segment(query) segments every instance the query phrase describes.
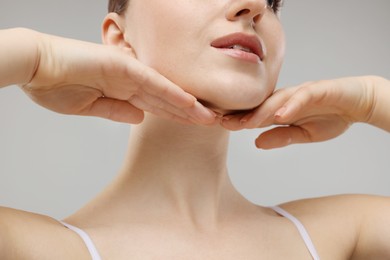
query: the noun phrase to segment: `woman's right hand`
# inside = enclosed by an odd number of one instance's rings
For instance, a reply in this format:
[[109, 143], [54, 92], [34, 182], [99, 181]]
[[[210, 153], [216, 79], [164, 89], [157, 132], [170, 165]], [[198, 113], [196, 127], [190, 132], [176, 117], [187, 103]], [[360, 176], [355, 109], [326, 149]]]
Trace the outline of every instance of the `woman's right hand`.
[[[154, 70], [144, 65], [137, 60], [132, 53], [128, 53], [117, 47], [91, 43], [48, 35], [24, 29], [12, 29], [0, 32], [0, 41], [11, 41], [2, 46], [4, 55], [18, 55], [18, 50], [8, 51], [7, 48], [14, 48], [22, 46], [20, 40], [36, 41], [36, 61], [30, 63], [35, 65], [27, 82], [7, 82], [21, 85], [22, 89], [39, 105], [59, 113], [102, 117], [120, 122], [135, 123], [141, 122], [146, 111], [165, 118], [169, 118], [184, 123], [212, 124], [215, 120], [215, 114], [203, 106], [191, 95], [187, 93]], [[3, 56], [1, 63], [18, 59]], [[1, 78], [16, 73], [11, 71], [10, 74], [0, 73]], [[19, 68], [24, 66], [13, 66], [13, 69]], [[13, 45], [12, 40], [19, 41]]]

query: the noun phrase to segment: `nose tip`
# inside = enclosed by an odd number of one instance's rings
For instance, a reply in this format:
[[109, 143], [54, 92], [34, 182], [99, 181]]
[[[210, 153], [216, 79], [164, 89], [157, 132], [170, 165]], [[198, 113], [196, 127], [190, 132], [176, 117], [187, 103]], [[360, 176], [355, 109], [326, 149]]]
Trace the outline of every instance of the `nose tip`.
[[231, 21], [234, 21], [242, 19], [248, 20], [251, 23], [256, 23], [261, 17], [267, 7], [267, 3], [263, 0], [236, 0], [231, 3], [226, 14], [227, 19]]

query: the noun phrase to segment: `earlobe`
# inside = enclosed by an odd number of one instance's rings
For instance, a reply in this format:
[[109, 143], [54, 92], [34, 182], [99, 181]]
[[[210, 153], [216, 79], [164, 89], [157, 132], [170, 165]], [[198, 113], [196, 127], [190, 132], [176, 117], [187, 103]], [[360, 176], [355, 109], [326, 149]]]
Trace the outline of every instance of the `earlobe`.
[[125, 36], [125, 32], [123, 24], [124, 22], [122, 17], [115, 13], [109, 13], [105, 18], [102, 25], [102, 39], [104, 44], [109, 45], [114, 45], [123, 48], [131, 48], [129, 43], [126, 40]]

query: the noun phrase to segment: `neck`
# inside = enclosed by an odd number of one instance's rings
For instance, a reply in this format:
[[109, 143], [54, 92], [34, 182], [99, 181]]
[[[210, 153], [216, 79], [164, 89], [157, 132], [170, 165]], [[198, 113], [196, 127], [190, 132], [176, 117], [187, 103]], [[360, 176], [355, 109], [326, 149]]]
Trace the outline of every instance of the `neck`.
[[111, 190], [118, 194], [120, 199], [144, 209], [146, 205], [153, 205], [153, 210], [158, 211], [158, 214], [169, 214], [188, 221], [195, 225], [201, 225], [219, 222], [222, 216], [226, 216], [238, 210], [238, 206], [247, 201], [235, 190], [229, 178], [226, 167], [227, 149], [230, 134], [220, 126], [184, 126], [148, 115], [141, 125], [132, 127], [129, 145], [129, 151], [123, 168], [118, 178], [114, 183]]

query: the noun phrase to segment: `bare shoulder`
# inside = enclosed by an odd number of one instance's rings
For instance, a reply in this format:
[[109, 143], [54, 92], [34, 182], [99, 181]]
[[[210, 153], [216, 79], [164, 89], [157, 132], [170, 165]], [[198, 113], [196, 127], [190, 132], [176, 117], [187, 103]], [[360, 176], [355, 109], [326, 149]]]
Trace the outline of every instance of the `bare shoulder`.
[[[0, 259], [81, 259], [85, 250], [83, 244], [75, 234], [63, 226], [56, 220], [50, 217], [33, 213], [4, 207], [0, 207]], [[69, 250], [70, 247], [75, 250]]]
[[324, 197], [314, 198], [299, 200], [294, 201], [285, 203], [281, 205], [282, 207], [298, 214], [307, 214], [311, 212], [317, 212], [323, 214], [356, 214], [360, 214], [364, 215], [371, 212], [372, 213], [385, 205], [390, 206], [390, 197], [371, 195], [349, 194], [347, 195], [337, 195]]
[[[390, 242], [390, 198], [385, 196], [365, 195], [339, 195], [294, 201], [283, 204], [280, 206], [302, 221], [312, 235], [314, 239], [322, 250], [338, 250], [346, 259], [389, 259], [384, 257], [390, 257], [390, 250], [388, 246]], [[333, 259], [338, 259], [335, 255]], [[377, 255], [379, 251], [381, 255]]]

